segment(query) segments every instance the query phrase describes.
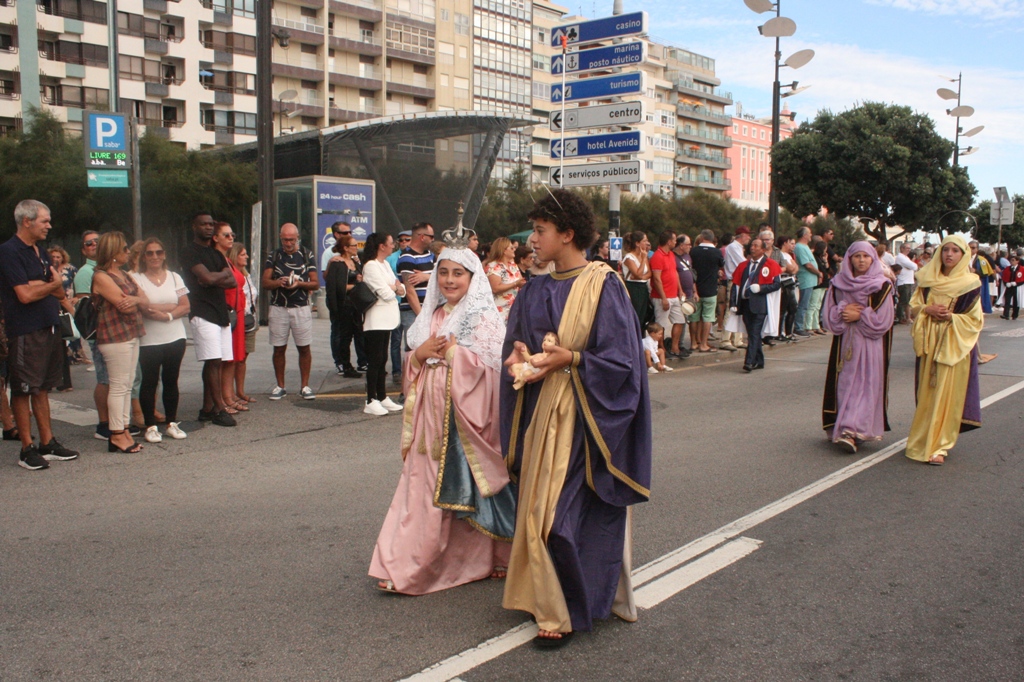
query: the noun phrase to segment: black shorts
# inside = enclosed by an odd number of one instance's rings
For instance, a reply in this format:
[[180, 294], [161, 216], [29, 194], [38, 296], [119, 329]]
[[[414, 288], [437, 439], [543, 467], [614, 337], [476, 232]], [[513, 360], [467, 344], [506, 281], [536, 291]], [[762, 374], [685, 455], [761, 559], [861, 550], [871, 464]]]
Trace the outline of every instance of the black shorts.
[[53, 389], [62, 384], [64, 359], [64, 343], [58, 327], [49, 327], [9, 339], [9, 356], [7, 362], [8, 380], [13, 396], [33, 395]]

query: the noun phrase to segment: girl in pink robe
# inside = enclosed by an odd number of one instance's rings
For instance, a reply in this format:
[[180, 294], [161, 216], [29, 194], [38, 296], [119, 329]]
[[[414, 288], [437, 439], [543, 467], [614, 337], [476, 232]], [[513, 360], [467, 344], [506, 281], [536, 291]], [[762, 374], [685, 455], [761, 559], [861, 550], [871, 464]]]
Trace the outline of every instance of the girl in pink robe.
[[369, 575], [379, 579], [378, 589], [418, 596], [489, 577], [504, 578], [515, 522], [515, 500], [499, 444], [499, 373], [504, 326], [478, 258], [467, 249], [447, 248], [441, 253], [429, 283], [421, 313], [407, 335], [412, 349], [405, 366], [404, 383], [406, 399], [403, 415], [402, 452], [404, 463], [399, 483], [374, 549]]

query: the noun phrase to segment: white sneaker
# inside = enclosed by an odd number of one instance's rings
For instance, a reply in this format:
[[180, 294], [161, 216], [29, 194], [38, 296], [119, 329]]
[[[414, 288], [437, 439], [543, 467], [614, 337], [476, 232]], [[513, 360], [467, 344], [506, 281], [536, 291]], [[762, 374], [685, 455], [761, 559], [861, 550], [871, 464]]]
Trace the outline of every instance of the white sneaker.
[[178, 427], [181, 422], [170, 422], [165, 430], [165, 434], [170, 437], [176, 439], [185, 439], [188, 435]]
[[675, 370], [670, 366], [666, 365], [665, 365], [661, 372], [671, 372]]
[[381, 406], [387, 410], [393, 412], [402, 411], [404, 407], [394, 402], [388, 397], [380, 401]]
[[153, 425], [148, 427], [145, 432], [145, 436], [144, 437], [147, 442], [153, 443], [157, 443], [162, 441], [162, 435], [158, 432], [157, 426]]
[[312, 400], [316, 398], [316, 395], [309, 386], [304, 386], [300, 392], [300, 397], [307, 400]]
[[374, 400], [367, 403], [364, 408], [364, 413], [377, 416], [383, 416], [389, 414], [389, 411], [382, 405], [381, 401]]
[[651, 366], [652, 367], [648, 367], [648, 374], [658, 374], [658, 370], [655, 367]]
[[269, 396], [270, 400], [280, 400], [287, 395], [287, 391], [283, 388], [278, 386], [276, 386], [271, 392]]

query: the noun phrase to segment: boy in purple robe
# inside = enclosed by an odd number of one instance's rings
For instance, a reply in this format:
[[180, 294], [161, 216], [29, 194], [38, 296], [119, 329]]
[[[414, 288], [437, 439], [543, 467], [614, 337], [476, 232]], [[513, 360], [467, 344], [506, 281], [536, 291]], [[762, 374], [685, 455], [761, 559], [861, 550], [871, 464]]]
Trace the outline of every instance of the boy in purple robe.
[[537, 646], [560, 647], [576, 630], [590, 631], [593, 618], [607, 618], [613, 613], [630, 622], [636, 619], [630, 580], [629, 506], [649, 499], [651, 463], [651, 419], [647, 379], [639, 323], [621, 279], [605, 263], [586, 261], [585, 253], [597, 235], [589, 205], [571, 192], [556, 190], [535, 205], [529, 216], [534, 226], [533, 242], [538, 258], [556, 264], [554, 273], [533, 278], [520, 292], [510, 314], [503, 352], [506, 368], [524, 360], [524, 351], [540, 352], [545, 334], [556, 333], [558, 345], [545, 347], [543, 357], [532, 356], [531, 363], [539, 371], [517, 392], [510, 373], [501, 377], [501, 440], [513, 481], [518, 485], [517, 520], [503, 603], [506, 608], [531, 612], [538, 624]]
[[827, 372], [822, 415], [823, 427], [831, 441], [849, 453], [856, 453], [859, 444], [865, 441], [880, 440], [884, 432], [889, 430], [887, 418], [887, 390], [894, 308], [892, 283], [886, 274], [874, 248], [864, 240], [850, 245], [844, 259], [842, 269], [832, 280], [826, 296], [822, 317], [825, 327], [834, 334]]

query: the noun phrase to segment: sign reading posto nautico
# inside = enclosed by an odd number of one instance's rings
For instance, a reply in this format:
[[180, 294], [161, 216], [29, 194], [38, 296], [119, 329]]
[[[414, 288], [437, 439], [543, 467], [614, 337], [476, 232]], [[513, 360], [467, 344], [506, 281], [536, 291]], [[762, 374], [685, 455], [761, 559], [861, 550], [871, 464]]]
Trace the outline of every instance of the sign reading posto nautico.
[[130, 152], [127, 117], [123, 114], [103, 112], [85, 112], [83, 117], [84, 131], [85, 164], [88, 169], [130, 170], [132, 164]]

